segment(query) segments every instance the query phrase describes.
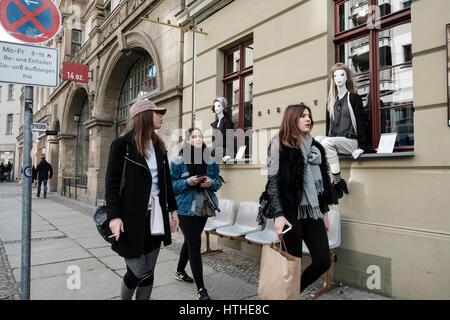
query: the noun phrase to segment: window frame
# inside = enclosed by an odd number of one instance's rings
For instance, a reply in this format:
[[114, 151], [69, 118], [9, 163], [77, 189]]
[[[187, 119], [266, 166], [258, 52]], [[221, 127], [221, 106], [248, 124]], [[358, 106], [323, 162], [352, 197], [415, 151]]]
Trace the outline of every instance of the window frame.
[[[245, 101], [245, 82], [245, 78], [249, 76], [253, 75], [253, 63], [250, 67], [245, 67], [245, 48], [253, 44], [253, 39], [248, 41], [243, 42], [236, 46], [224, 52], [224, 76], [222, 81], [223, 85], [223, 96], [226, 97], [226, 84], [239, 80], [239, 97], [238, 101], [239, 109], [239, 118], [238, 127], [244, 130], [253, 128], [253, 120], [251, 127], [244, 127], [244, 106], [245, 102], [251, 102], [249, 101]], [[237, 51], [241, 52], [240, 53], [239, 69], [236, 71], [228, 74], [226, 69], [227, 65], [227, 57]], [[235, 104], [231, 101], [226, 101], [228, 102], [227, 111]], [[253, 102], [253, 99], [250, 101]]]
[[[146, 56], [139, 58], [131, 65], [123, 82], [117, 102], [116, 117], [116, 136], [120, 136], [120, 126], [128, 124], [130, 120], [130, 109], [133, 103], [137, 101], [151, 96], [159, 92], [159, 83], [157, 66], [151, 55], [146, 52]], [[146, 94], [139, 95], [139, 90], [149, 82], [149, 90]], [[152, 73], [153, 77], [148, 77], [148, 75], [151, 70], [155, 70]], [[126, 111], [126, 117], [123, 115]], [[138, 91], [137, 95], [133, 94]], [[131, 85], [128, 81], [132, 81]]]
[[[72, 29], [71, 32], [71, 57], [73, 58], [81, 49], [83, 43], [82, 34], [82, 30], [76, 29]], [[74, 31], [79, 32], [80, 38], [80, 42], [74, 40]], [[74, 48], [74, 45], [78, 46], [78, 49], [75, 53], [73, 49]]]
[[6, 135], [12, 135], [13, 133], [13, 124], [14, 114], [10, 113], [12, 114], [7, 114], [6, 121]]
[[[223, 85], [223, 96], [227, 97], [227, 89], [226, 91], [227, 84], [238, 81], [239, 85], [238, 110], [239, 115], [238, 122], [238, 128], [234, 129], [241, 129], [245, 132], [247, 130], [253, 130], [253, 113], [251, 120], [251, 126], [245, 127], [245, 104], [249, 102], [253, 103], [253, 95], [251, 100], [245, 102], [245, 79], [248, 77], [253, 76], [254, 60], [251, 66], [246, 67], [246, 48], [252, 45], [254, 51], [254, 38], [244, 41], [224, 52], [224, 71], [222, 83]], [[239, 50], [239, 68], [237, 71], [227, 74], [227, 57], [233, 54]], [[232, 112], [231, 108], [236, 105], [235, 102], [226, 100], [228, 104], [225, 109], [229, 114], [232, 119]], [[253, 150], [249, 150], [252, 148], [246, 148], [243, 160], [247, 161], [251, 158]], [[246, 138], [244, 135], [244, 145], [247, 145]], [[251, 146], [252, 141], [248, 141], [248, 146]], [[237, 145], [238, 149], [241, 146]]]
[[8, 96], [7, 101], [14, 101], [15, 99], [15, 89], [14, 84], [9, 84], [8, 87]]
[[[339, 46], [361, 37], [369, 36], [369, 72], [370, 76], [369, 93], [369, 104], [371, 109], [369, 116], [371, 127], [370, 133], [372, 145], [372, 149], [377, 149], [381, 135], [381, 110], [401, 107], [400, 105], [395, 107], [381, 108], [379, 103], [380, 99], [380, 80], [379, 71], [386, 69], [391, 69], [402, 64], [394, 65], [384, 68], [379, 68], [379, 32], [404, 24], [411, 23], [411, 7], [406, 7], [381, 17], [380, 18], [380, 28], [369, 29], [366, 22], [360, 25], [343, 31], [339, 31], [339, 6], [351, 0], [334, 0], [335, 30], [334, 42], [335, 46], [335, 61], [340, 63]], [[410, 151], [414, 150], [414, 145], [409, 146], [396, 146], [393, 151]], [[368, 5], [378, 6], [378, 0], [368, 0]], [[414, 104], [407, 103], [403, 106], [414, 106]], [[412, 60], [403, 64], [408, 64], [412, 64]]]

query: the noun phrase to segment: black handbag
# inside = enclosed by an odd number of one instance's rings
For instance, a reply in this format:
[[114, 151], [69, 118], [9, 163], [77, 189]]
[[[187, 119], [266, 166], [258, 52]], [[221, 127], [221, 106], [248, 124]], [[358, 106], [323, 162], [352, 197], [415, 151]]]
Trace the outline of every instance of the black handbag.
[[[108, 243], [113, 244], [115, 241], [115, 237], [110, 230], [109, 225], [110, 220], [107, 218], [107, 214], [106, 205], [102, 205], [96, 207], [93, 211], [93, 219], [99, 233]], [[124, 161], [119, 192], [119, 199], [120, 199], [124, 185], [125, 181], [126, 157]], [[128, 153], [128, 143], [126, 146], [126, 153]]]

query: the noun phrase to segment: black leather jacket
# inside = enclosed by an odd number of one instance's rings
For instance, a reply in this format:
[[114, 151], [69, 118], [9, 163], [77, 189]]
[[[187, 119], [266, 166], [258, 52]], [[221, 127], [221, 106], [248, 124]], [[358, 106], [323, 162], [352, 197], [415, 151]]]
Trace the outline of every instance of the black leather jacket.
[[[284, 148], [280, 152], [274, 137], [271, 143], [268, 154], [268, 182], [266, 188], [269, 198], [271, 216], [277, 217], [280, 216], [287, 216], [297, 220], [297, 208], [301, 199], [303, 191], [303, 175], [304, 165], [303, 156], [300, 149]], [[313, 139], [312, 145], [318, 148], [322, 157], [322, 162], [320, 166], [323, 181], [324, 191], [322, 194], [318, 195], [321, 212], [325, 213], [329, 211], [328, 205], [334, 204], [338, 204], [337, 198], [332, 188], [326, 158], [325, 151], [321, 145]]]

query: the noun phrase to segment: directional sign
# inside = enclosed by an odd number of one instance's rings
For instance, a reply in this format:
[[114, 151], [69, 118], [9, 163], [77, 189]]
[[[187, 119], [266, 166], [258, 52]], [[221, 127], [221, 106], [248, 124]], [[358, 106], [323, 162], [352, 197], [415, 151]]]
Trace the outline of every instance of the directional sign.
[[33, 86], [58, 87], [59, 75], [58, 49], [24, 44], [19, 44], [0, 41], [0, 82], [14, 83]]
[[48, 125], [45, 123], [34, 123], [31, 125], [32, 131], [46, 132], [48, 128]]
[[19, 40], [30, 43], [39, 43], [47, 41], [53, 38], [59, 31], [61, 24], [61, 16], [58, 9], [51, 0], [1, 0], [0, 7], [0, 22], [8, 33]]

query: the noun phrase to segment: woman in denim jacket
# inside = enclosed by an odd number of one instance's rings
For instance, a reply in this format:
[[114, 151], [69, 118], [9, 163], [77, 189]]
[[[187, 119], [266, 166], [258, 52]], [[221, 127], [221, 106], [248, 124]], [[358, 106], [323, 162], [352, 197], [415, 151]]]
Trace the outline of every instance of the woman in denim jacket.
[[[193, 283], [195, 281], [198, 290], [197, 297], [201, 300], [211, 300], [203, 284], [203, 273], [201, 255], [201, 234], [206, 223], [208, 216], [206, 216], [205, 210], [209, 210], [211, 215], [218, 206], [218, 201], [215, 193], [222, 185], [219, 175], [219, 167], [214, 158], [210, 156], [210, 151], [203, 142], [203, 137], [199, 128], [192, 128], [186, 131], [186, 141], [178, 156], [171, 162], [170, 169], [173, 188], [178, 207], [179, 225], [184, 235], [184, 241], [181, 250], [175, 278], [181, 281]], [[189, 260], [194, 279], [188, 276], [185, 269]]]

